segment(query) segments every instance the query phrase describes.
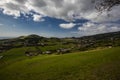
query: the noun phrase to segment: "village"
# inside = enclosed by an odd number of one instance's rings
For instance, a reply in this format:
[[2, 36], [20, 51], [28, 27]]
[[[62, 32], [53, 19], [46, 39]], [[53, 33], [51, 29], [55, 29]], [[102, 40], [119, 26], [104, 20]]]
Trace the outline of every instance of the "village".
[[[23, 48], [21, 47], [25, 48], [25, 52], [24, 52], [26, 56], [36, 56], [42, 54], [64, 54], [72, 52], [80, 51], [84, 51], [97, 48], [98, 47], [106, 47], [110, 48], [116, 46], [120, 46], [120, 32], [115, 32], [115, 33], [104, 34], [89, 36], [87, 36], [79, 38], [71, 37], [73, 38], [54, 38], [56, 37], [51, 38], [47, 38], [36, 35], [35, 34], [27, 36], [17, 37], [19, 38], [8, 39], [0, 40], [0, 53], [7, 51], [14, 48]], [[112, 34], [112, 36], [110, 35]], [[105, 38], [102, 38], [103, 37]]]

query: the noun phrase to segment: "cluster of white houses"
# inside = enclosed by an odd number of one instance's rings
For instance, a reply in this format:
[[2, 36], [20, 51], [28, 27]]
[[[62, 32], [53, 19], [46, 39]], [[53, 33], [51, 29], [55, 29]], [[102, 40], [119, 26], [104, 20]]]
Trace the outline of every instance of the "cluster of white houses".
[[61, 54], [70, 53], [71, 51], [71, 49], [70, 48], [66, 49], [65, 48], [61, 48], [56, 50], [51, 50], [43, 51], [43, 52], [39, 50], [40, 51], [35, 50], [37, 51], [33, 50], [34, 51], [29, 50], [28, 52], [28, 49], [25, 53], [26, 56], [36, 56], [40, 54], [54, 54], [52, 53]]

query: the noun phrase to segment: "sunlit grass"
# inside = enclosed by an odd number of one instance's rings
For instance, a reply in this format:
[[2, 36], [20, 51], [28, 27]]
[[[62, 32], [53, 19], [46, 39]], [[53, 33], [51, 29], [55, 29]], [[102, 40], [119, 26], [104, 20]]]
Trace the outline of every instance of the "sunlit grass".
[[52, 54], [54, 55], [41, 55], [34, 57], [26, 57], [24, 54], [24, 48], [13, 49], [4, 53], [3, 52], [4, 57], [1, 61], [0, 78], [0, 80], [119, 80], [120, 78], [120, 56], [120, 49], [118, 46], [117, 48], [103, 49], [93, 51], [83, 52], [72, 53], [70, 54], [58, 55]]

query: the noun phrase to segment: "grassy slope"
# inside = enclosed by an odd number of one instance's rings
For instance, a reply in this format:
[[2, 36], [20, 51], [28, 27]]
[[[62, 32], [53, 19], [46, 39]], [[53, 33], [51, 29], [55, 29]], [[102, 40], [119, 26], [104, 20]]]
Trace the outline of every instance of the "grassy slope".
[[24, 51], [24, 48], [14, 49], [9, 51], [5, 53], [2, 54], [6, 56], [1, 60], [0, 61], [0, 80], [120, 80], [120, 48], [118, 47], [119, 48], [115, 48], [100, 50], [85, 52], [79, 52], [74, 54], [56, 55], [46, 55], [34, 57], [29, 58], [23, 55], [25, 54], [21, 51]]

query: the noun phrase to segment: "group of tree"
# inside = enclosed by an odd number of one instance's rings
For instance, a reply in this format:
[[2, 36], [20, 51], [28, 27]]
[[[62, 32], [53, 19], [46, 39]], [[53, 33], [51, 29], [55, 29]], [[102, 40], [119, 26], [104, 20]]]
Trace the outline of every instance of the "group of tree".
[[120, 0], [92, 0], [92, 1], [95, 5], [95, 7], [98, 11], [103, 12], [104, 11], [108, 11], [113, 10], [111, 9], [115, 6], [119, 6], [120, 4]]

